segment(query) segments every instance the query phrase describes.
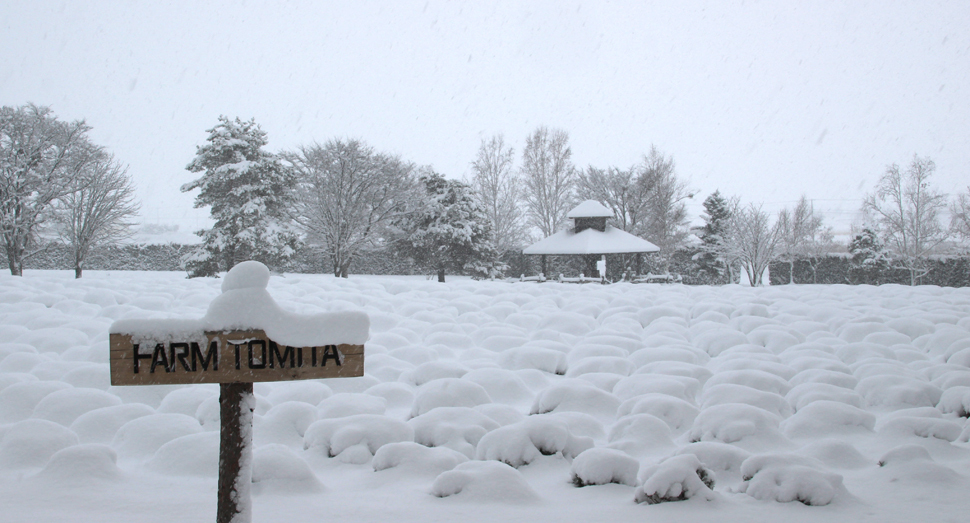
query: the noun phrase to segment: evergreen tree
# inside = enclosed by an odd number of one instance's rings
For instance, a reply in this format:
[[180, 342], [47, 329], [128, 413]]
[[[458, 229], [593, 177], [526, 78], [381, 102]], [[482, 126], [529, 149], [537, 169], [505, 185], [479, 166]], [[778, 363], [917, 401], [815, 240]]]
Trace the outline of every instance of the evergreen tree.
[[266, 135], [254, 121], [231, 120], [221, 115], [218, 124], [208, 131], [207, 143], [197, 148], [197, 155], [185, 168], [191, 172], [203, 173], [201, 177], [180, 187], [184, 193], [199, 188], [194, 207], [211, 206], [210, 214], [215, 223], [211, 229], [196, 231], [203, 239], [203, 243], [183, 260], [190, 277], [209, 276], [228, 270], [237, 263], [250, 259], [260, 261], [271, 267], [279, 265], [294, 253], [299, 241], [298, 233], [284, 217], [288, 204], [288, 189], [295, 181], [293, 173], [282, 165], [277, 156], [262, 149], [267, 144]]
[[884, 251], [882, 243], [877, 234], [871, 227], [867, 226], [850, 241], [849, 251], [852, 256], [852, 265], [850, 269], [850, 282], [857, 284], [879, 284], [881, 275], [889, 268], [889, 260]]
[[503, 268], [501, 263], [497, 262], [498, 254], [492, 243], [490, 224], [484, 211], [476, 202], [469, 187], [462, 182], [446, 179], [434, 172], [429, 172], [419, 177], [426, 193], [426, 199], [399, 225], [404, 233], [398, 244], [402, 253], [412, 258], [416, 263], [436, 272], [439, 282], [444, 282], [446, 272], [466, 272], [479, 277], [492, 276]]
[[731, 213], [729, 203], [717, 190], [707, 197], [703, 203], [705, 214], [701, 217], [706, 221], [701, 230], [701, 252], [695, 256], [695, 260], [702, 270], [715, 277], [727, 277], [727, 281], [733, 281], [730, 265], [722, 257], [722, 244], [728, 226]]

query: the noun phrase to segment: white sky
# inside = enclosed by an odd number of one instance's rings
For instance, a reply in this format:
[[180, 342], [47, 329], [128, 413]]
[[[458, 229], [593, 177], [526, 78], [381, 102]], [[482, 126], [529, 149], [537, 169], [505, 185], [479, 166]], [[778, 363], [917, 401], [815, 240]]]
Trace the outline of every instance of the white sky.
[[674, 157], [679, 172], [699, 194], [692, 205], [695, 221], [703, 198], [716, 189], [774, 211], [806, 194], [837, 228], [847, 229], [861, 199], [891, 162], [907, 163], [915, 152], [937, 162], [936, 187], [950, 193], [967, 189], [970, 173], [970, 2], [479, 2], [52, 2], [7, 0], [0, 7], [0, 105], [48, 104], [62, 120], [86, 118], [94, 138], [130, 167], [141, 197], [144, 223], [178, 224], [186, 231], [206, 225], [207, 210], [191, 209], [195, 193], [181, 194], [178, 187], [196, 176], [184, 170], [220, 114], [255, 119], [268, 134], [272, 151], [336, 137], [354, 137], [455, 178], [466, 174], [482, 137], [501, 132], [520, 152], [526, 136], [539, 124], [569, 131], [577, 166], [633, 165], [653, 144]]

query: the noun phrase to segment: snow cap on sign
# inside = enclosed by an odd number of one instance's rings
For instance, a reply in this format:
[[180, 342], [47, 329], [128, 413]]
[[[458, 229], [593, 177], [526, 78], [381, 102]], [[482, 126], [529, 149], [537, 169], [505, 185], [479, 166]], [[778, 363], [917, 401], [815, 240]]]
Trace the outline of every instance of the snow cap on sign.
[[236, 265], [227, 274], [222, 284], [222, 293], [211, 302], [205, 316], [201, 320], [126, 320], [115, 322], [111, 328], [111, 333], [124, 333], [139, 336], [152, 336], [165, 329], [209, 331], [222, 331], [260, 329], [275, 342], [292, 346], [319, 346], [329, 344], [363, 344], [369, 336], [369, 318], [364, 312], [346, 311], [302, 315], [289, 312], [280, 308], [267, 291], [270, 273], [264, 264], [254, 261], [247, 261]]

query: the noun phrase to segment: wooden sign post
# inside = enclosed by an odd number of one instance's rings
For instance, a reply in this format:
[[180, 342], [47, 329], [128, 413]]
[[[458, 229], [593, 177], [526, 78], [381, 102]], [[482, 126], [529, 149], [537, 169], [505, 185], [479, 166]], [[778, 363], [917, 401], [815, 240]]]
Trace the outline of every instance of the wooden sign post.
[[[222, 286], [223, 294], [211, 303], [205, 320], [124, 320], [113, 323], [110, 333], [110, 377], [112, 385], [144, 385], [220, 383], [220, 441], [217, 523], [251, 523], [252, 427], [254, 406], [253, 383], [258, 382], [364, 376], [364, 346], [370, 322], [364, 313], [330, 313], [304, 317], [282, 312], [265, 290], [269, 277], [269, 270], [259, 262], [248, 261], [237, 265], [227, 274]], [[283, 340], [329, 340], [335, 343], [311, 345], [279, 343]], [[222, 327], [259, 324], [279, 336], [276, 341], [260, 328], [222, 328]], [[343, 343], [349, 340], [361, 343]]]
[[170, 321], [161, 321], [155, 327], [148, 320], [139, 323], [141, 333], [111, 332], [110, 337], [110, 373], [112, 385], [150, 385], [220, 383], [220, 415], [221, 421], [217, 523], [240, 523], [251, 521], [250, 489], [252, 453], [251, 442], [252, 420], [254, 405], [253, 382], [279, 381], [364, 376], [364, 346], [348, 344], [296, 347], [275, 343], [260, 329], [221, 332], [182, 333], [160, 332]]

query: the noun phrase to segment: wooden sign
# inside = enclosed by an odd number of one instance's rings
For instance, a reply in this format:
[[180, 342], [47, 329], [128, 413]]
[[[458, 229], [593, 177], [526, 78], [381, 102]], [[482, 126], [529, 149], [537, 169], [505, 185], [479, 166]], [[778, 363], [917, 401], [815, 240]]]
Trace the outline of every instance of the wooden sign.
[[364, 346], [347, 344], [298, 347], [279, 344], [268, 338], [263, 330], [241, 330], [226, 332], [206, 332], [196, 339], [152, 340], [121, 333], [110, 333], [110, 376], [112, 385], [140, 385], [257, 382], [364, 376]]

